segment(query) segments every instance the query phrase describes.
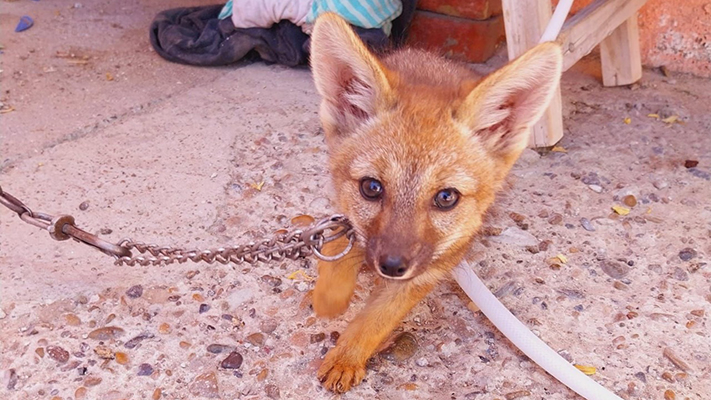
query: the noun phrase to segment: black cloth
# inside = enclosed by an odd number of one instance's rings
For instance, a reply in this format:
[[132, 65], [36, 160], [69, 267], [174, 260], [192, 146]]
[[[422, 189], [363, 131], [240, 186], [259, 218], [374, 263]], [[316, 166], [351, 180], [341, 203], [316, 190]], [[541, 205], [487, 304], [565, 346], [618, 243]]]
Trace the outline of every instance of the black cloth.
[[159, 13], [151, 24], [150, 33], [150, 41], [157, 53], [165, 59], [175, 62], [194, 65], [209, 66], [227, 65], [241, 60], [250, 52], [254, 50], [265, 61], [291, 66], [295, 66], [307, 62], [307, 56], [303, 49], [303, 44], [309, 38], [299, 27], [288, 21], [282, 21], [269, 28], [257, 28], [239, 29], [235, 28], [230, 17], [222, 20], [217, 19], [223, 5], [171, 9]]
[[[159, 13], [152, 22], [150, 29], [150, 41], [153, 47], [160, 56], [170, 61], [186, 64], [202, 66], [216, 66], [232, 64], [256, 52], [263, 61], [290, 66], [295, 66], [307, 63], [310, 43], [309, 37], [302, 32], [301, 28], [289, 21], [283, 20], [269, 28], [235, 28], [230, 18], [218, 20], [223, 4], [218, 5], [171, 9]], [[355, 27], [355, 31], [370, 48], [376, 51], [381, 51], [391, 46], [390, 40], [381, 29], [368, 29]], [[402, 43], [405, 31], [412, 17], [416, 0], [403, 0], [403, 14], [393, 22], [393, 35], [398, 45]]]
[[405, 44], [408, 31], [416, 9], [417, 0], [402, 0], [402, 4], [403, 8], [401, 14], [392, 22], [391, 39], [395, 47], [400, 47]]

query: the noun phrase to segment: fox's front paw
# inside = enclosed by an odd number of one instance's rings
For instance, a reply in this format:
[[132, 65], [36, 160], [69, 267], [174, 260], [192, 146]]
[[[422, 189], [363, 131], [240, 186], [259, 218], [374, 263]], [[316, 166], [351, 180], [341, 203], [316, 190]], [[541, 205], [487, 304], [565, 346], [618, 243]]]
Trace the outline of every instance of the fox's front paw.
[[365, 364], [356, 364], [346, 358], [342, 353], [339, 348], [333, 348], [326, 356], [318, 371], [318, 377], [325, 388], [334, 392], [341, 393], [347, 392], [351, 387], [359, 384], [365, 376]]

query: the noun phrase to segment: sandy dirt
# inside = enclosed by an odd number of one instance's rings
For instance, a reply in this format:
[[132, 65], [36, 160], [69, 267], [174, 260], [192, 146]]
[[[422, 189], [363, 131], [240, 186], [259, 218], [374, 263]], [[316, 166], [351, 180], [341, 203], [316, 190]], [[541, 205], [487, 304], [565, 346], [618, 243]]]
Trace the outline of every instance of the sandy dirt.
[[[196, 1], [4, 1], [0, 9], [0, 77], [2, 109], [11, 111], [0, 114], [0, 185], [38, 212], [73, 214], [78, 225], [112, 242], [127, 237], [151, 243], [202, 247], [227, 246], [262, 237], [285, 225], [292, 216], [303, 213], [319, 216], [333, 212], [324, 144], [317, 117], [318, 101], [309, 70], [254, 63], [220, 68], [196, 68], [165, 62], [150, 49], [146, 29], [155, 12]], [[711, 248], [711, 80], [646, 70], [642, 81], [630, 87], [602, 88], [594, 56], [563, 76], [566, 136], [555, 151], [542, 155], [528, 150], [512, 172], [511, 188], [500, 200], [485, 237], [468, 255], [480, 277], [525, 324], [571, 362], [596, 368], [593, 378], [625, 399], [709, 399], [711, 391], [711, 266], [707, 263]], [[188, 264], [163, 267], [115, 267], [109, 257], [78, 243], [53, 241], [48, 234], [23, 223], [8, 210], [0, 209], [0, 397], [7, 399], [313, 399], [337, 397], [325, 391], [314, 376], [321, 359], [366, 299], [374, 274], [362, 272], [355, 301], [343, 318], [317, 320], [310, 306], [314, 260], [235, 266]], [[576, 396], [516, 350], [479, 312], [473, 311], [455, 283], [445, 283], [412, 311], [397, 331], [399, 345], [371, 360], [366, 380], [343, 399], [572, 399]], [[19, 34], [12, 30], [21, 15], [33, 16], [36, 26]]]

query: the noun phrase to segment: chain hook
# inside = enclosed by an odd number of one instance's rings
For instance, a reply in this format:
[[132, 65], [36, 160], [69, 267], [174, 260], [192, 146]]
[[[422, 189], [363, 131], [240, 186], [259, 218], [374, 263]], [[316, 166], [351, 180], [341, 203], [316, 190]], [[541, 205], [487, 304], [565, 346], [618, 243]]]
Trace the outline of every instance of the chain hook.
[[[346, 255], [353, 247], [355, 240], [355, 236], [352, 227], [345, 216], [340, 214], [336, 214], [328, 218], [323, 219], [317, 223], [310, 229], [308, 229], [302, 233], [302, 239], [316, 257], [324, 261], [334, 261], [339, 259]], [[324, 244], [340, 238], [345, 235], [348, 239], [348, 243], [345, 249], [336, 255], [328, 256], [320, 252]], [[326, 232], [334, 232], [331, 234], [326, 234]]]
[[318, 258], [324, 261], [329, 261], [327, 262], [335, 261], [343, 257], [348, 253], [349, 253], [353, 246], [355, 242], [355, 235], [352, 231], [345, 234], [349, 240], [347, 245], [345, 249], [341, 252], [337, 254], [332, 256], [328, 256], [321, 253], [320, 250], [313, 246], [312, 250], [313, 254]]

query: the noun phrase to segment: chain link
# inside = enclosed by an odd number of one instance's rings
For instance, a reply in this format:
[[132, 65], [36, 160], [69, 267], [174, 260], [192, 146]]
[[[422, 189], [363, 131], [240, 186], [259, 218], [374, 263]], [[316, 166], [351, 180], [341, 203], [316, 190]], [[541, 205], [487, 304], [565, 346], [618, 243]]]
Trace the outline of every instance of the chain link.
[[[207, 250], [166, 247], [124, 239], [117, 244], [110, 243], [77, 227], [74, 218], [69, 215], [54, 216], [43, 213], [34, 212], [21, 201], [0, 188], [0, 203], [18, 215], [26, 223], [48, 231], [53, 239], [60, 241], [70, 238], [93, 247], [115, 258], [114, 264], [132, 266], [165, 265], [174, 263], [197, 262], [231, 264], [280, 261], [286, 259], [295, 260], [313, 255], [325, 261], [333, 261], [343, 257], [351, 250], [355, 240], [354, 230], [346, 217], [338, 214], [317, 221], [306, 228], [284, 229], [277, 231], [271, 238], [232, 247], [223, 247]], [[321, 253], [324, 245], [344, 236], [349, 240], [346, 248], [336, 255], [328, 256]], [[134, 256], [133, 249], [139, 254]]]

